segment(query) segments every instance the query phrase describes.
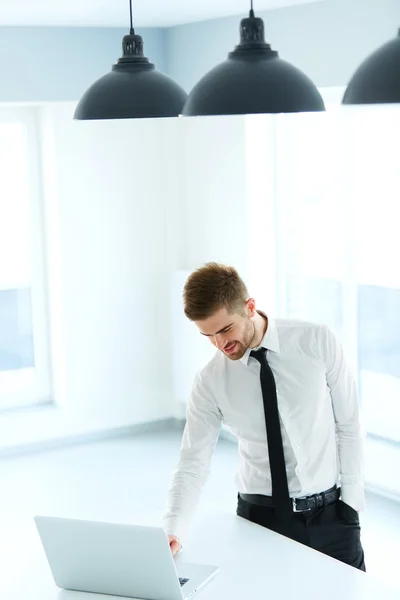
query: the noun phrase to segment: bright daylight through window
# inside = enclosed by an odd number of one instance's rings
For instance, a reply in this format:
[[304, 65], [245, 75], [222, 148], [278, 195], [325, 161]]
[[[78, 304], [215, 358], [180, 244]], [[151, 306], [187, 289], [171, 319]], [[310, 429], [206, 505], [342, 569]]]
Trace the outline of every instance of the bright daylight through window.
[[0, 410], [8, 409], [50, 401], [50, 395], [47, 330], [46, 294], [43, 245], [43, 235], [39, 167], [39, 148], [34, 108], [11, 109], [2, 108], [0, 112], [0, 324]]
[[[258, 239], [265, 241], [266, 223], [272, 222], [267, 238], [274, 237], [274, 249], [267, 254], [276, 256], [275, 281], [276, 286], [275, 311], [280, 318], [298, 318], [327, 324], [339, 337], [356, 377], [367, 431], [370, 435], [393, 442], [400, 442], [400, 272], [397, 264], [400, 253], [400, 237], [398, 231], [400, 184], [398, 149], [399, 113], [390, 107], [380, 107], [362, 111], [339, 108], [343, 90], [333, 89], [321, 90], [327, 107], [327, 114], [280, 115], [272, 129], [264, 135], [260, 135], [260, 124], [249, 122], [249, 147], [253, 152], [250, 163], [259, 162], [264, 178], [265, 196], [253, 190], [251, 215], [265, 213]], [[258, 251], [254, 247], [252, 255], [260, 255], [264, 261], [264, 247]], [[268, 208], [254, 209], [262, 201]], [[264, 264], [258, 264], [256, 272], [263, 272]], [[261, 227], [252, 221], [252, 228]]]

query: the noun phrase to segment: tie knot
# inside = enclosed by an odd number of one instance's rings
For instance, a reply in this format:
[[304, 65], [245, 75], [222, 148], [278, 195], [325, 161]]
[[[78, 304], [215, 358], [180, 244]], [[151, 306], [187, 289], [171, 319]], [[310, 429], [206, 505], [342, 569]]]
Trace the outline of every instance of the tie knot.
[[254, 358], [261, 363], [264, 362], [266, 362], [266, 352], [267, 352], [266, 348], [263, 347], [257, 350], [253, 350], [250, 352], [250, 356]]

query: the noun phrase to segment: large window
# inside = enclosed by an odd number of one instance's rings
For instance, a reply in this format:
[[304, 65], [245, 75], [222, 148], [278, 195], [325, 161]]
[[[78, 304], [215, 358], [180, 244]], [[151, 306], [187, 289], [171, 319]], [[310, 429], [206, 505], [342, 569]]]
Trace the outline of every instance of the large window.
[[400, 442], [400, 271], [399, 267], [400, 249], [399, 221], [400, 211], [400, 162], [398, 148], [398, 133], [400, 125], [400, 111], [397, 106], [386, 106], [376, 110], [352, 111], [347, 120], [349, 130], [347, 151], [349, 196], [353, 209], [352, 253], [357, 284], [358, 359], [360, 392], [370, 433]]
[[[275, 118], [274, 128], [269, 125], [268, 145], [275, 149], [258, 150], [265, 158], [265, 178], [263, 203], [270, 207], [267, 218], [274, 226], [269, 228], [269, 237], [273, 236], [275, 248], [276, 297], [274, 313], [280, 317], [307, 319], [325, 323], [332, 328], [342, 342], [356, 377], [367, 430], [371, 434], [389, 440], [400, 441], [400, 269], [398, 265], [400, 254], [399, 218], [400, 214], [400, 166], [397, 135], [400, 125], [400, 110], [396, 107], [342, 108], [337, 111], [342, 92], [335, 89], [328, 97], [328, 110], [326, 114], [281, 115]], [[256, 138], [253, 130], [252, 138], [253, 148]], [[249, 161], [254, 165], [254, 155]]]
[[39, 148], [34, 108], [9, 109], [0, 107], [0, 410], [11, 409], [26, 405], [48, 402], [50, 398], [50, 373], [48, 355], [46, 292], [44, 269], [43, 231], [40, 187]]

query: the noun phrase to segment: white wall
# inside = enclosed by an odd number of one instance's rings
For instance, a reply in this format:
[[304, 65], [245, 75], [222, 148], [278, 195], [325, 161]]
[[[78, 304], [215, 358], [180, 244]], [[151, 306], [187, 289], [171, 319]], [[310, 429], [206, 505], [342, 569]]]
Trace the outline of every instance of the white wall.
[[183, 119], [179, 122], [180, 192], [183, 200], [179, 235], [181, 239], [180, 264], [181, 270], [175, 273], [171, 282], [171, 323], [173, 335], [172, 355], [173, 359], [174, 403], [175, 416], [184, 417], [184, 405], [190, 392], [192, 381], [195, 374], [214, 354], [215, 349], [197, 330], [195, 325], [189, 322], [183, 314], [182, 291], [184, 283], [190, 272], [210, 260], [235, 265], [245, 277], [247, 272], [247, 245], [246, 173], [245, 117]]
[[[111, 27], [15, 26], [5, 26], [0, 23], [0, 71], [2, 75], [0, 90], [0, 102], [32, 102], [77, 101], [94, 81], [111, 71], [111, 67], [122, 54], [121, 42], [128, 31], [128, 20], [125, 27], [116, 28]], [[166, 56], [166, 30], [158, 28], [137, 28], [138, 34], [143, 36], [145, 54], [156, 66], [159, 71], [167, 71]], [[62, 68], [60, 68], [60, 56], [62, 61]], [[24, 71], [24, 77], [19, 75]]]
[[181, 120], [181, 190], [184, 200], [184, 230], [185, 240], [182, 267], [191, 270], [210, 260], [235, 264], [240, 271], [245, 273], [247, 264], [245, 231], [247, 216], [245, 199], [246, 183], [245, 116], [227, 116], [225, 117], [205, 117]]
[[48, 106], [44, 112], [43, 175], [48, 253], [51, 343], [54, 368], [53, 378], [56, 408], [24, 413], [6, 413], [0, 417], [0, 447], [6, 447], [59, 437], [74, 435], [170, 417], [172, 413], [172, 389], [169, 310], [167, 302], [171, 274], [178, 265], [179, 195], [175, 194], [177, 167], [174, 148], [178, 138], [170, 133], [177, 125], [176, 120], [89, 122], [72, 122], [73, 105]]

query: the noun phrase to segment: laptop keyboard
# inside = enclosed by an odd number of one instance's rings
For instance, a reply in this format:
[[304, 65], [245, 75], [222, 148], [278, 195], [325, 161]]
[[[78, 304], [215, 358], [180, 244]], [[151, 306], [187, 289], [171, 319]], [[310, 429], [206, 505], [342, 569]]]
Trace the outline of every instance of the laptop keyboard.
[[179, 580], [181, 587], [186, 584], [189, 580], [190, 579], [184, 578], [179, 578]]

